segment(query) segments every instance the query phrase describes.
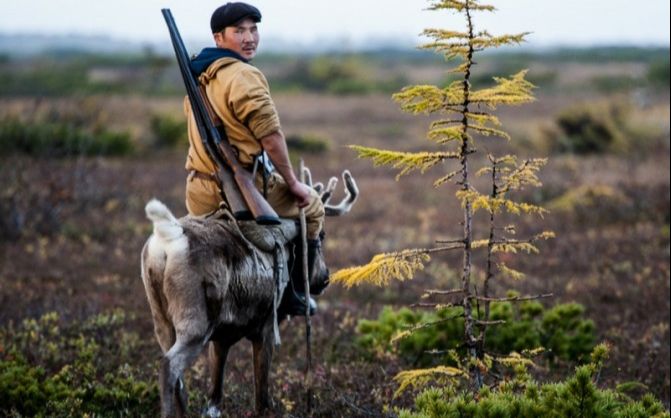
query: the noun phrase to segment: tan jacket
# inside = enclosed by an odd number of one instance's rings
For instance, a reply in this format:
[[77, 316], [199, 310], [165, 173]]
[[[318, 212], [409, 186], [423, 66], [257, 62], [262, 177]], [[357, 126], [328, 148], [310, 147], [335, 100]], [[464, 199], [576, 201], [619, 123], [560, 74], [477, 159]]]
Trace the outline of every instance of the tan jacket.
[[[206, 93], [215, 111], [224, 123], [226, 132], [230, 142], [239, 152], [239, 161], [244, 167], [253, 163], [253, 157], [262, 151], [260, 139], [280, 129], [280, 120], [270, 94], [268, 83], [261, 71], [254, 67], [234, 58], [225, 57], [216, 61], [199, 77], [199, 81], [206, 86]], [[184, 108], [188, 124], [189, 149], [185, 169], [199, 171], [205, 173], [214, 173], [215, 166], [208, 156], [202, 143], [192, 112], [188, 96], [184, 101]]]

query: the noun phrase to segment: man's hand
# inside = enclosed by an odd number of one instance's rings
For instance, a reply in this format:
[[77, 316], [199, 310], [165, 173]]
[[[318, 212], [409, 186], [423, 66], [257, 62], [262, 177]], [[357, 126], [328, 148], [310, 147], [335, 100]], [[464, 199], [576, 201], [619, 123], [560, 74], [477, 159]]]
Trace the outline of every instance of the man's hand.
[[296, 200], [297, 205], [299, 208], [303, 208], [309, 205], [310, 199], [310, 190], [308, 186], [298, 181], [297, 181], [290, 185], [289, 184], [289, 189], [294, 196]]
[[289, 158], [285, 139], [282, 131], [277, 131], [260, 139], [263, 148], [268, 154], [276, 169], [284, 179], [290, 191], [293, 195], [299, 208], [307, 207], [310, 201], [310, 188], [306, 185], [298, 181], [293, 171]]

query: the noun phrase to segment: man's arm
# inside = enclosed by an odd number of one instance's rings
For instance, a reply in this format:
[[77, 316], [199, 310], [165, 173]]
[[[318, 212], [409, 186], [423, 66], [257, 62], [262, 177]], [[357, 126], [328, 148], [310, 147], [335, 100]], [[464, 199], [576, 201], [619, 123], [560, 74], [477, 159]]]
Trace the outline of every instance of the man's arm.
[[269, 156], [276, 169], [286, 182], [292, 194], [295, 196], [298, 207], [302, 208], [309, 204], [310, 192], [308, 186], [298, 181], [293, 170], [289, 157], [288, 151], [285, 138], [281, 130], [279, 130], [259, 139], [263, 148]]

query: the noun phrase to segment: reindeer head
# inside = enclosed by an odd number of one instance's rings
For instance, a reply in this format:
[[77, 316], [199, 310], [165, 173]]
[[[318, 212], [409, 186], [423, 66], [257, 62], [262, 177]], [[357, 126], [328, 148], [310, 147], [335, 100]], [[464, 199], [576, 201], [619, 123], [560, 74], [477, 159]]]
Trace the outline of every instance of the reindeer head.
[[[313, 188], [319, 195], [324, 207], [326, 216], [340, 216], [345, 214], [350, 211], [357, 199], [359, 194], [358, 188], [350, 172], [346, 169], [342, 174], [342, 176], [345, 187], [346, 195], [338, 204], [334, 205], [329, 203], [338, 182], [337, 177], [332, 177], [325, 188], [322, 183], [313, 184], [311, 174], [308, 168], [304, 168], [304, 173], [307, 185]], [[315, 251], [315, 256], [312, 260], [314, 264], [310, 269], [312, 272], [312, 277], [310, 277], [310, 293], [314, 295], [318, 295], [322, 293], [329, 283], [329, 270], [326, 265], [323, 253], [323, 242], [325, 238], [325, 233], [323, 229], [320, 234], [318, 243], [313, 243], [311, 251]], [[304, 292], [302, 260], [303, 249], [301, 239], [296, 239], [296, 258], [292, 274], [292, 281], [297, 291]]]

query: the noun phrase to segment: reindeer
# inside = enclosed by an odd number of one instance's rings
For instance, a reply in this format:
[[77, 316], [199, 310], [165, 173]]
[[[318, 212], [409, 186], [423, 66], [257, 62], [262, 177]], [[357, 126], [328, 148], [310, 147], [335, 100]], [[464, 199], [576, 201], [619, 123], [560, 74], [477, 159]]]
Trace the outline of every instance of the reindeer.
[[[253, 343], [253, 353], [256, 409], [259, 414], [271, 407], [268, 380], [276, 330], [277, 286], [272, 253], [262, 251], [250, 246], [248, 241], [241, 236], [235, 222], [215, 217], [185, 217], [178, 219], [159, 201], [151, 200], [145, 208], [147, 216], [153, 223], [154, 230], [142, 250], [142, 277], [151, 310], [156, 337], [163, 353], [159, 369], [159, 377], [162, 417], [184, 416], [187, 409], [187, 396], [182, 376], [209, 343], [208, 359], [210, 374], [209, 400], [205, 415], [218, 418], [223, 395], [223, 380], [224, 368], [229, 348], [245, 337]], [[338, 180], [332, 177], [325, 189], [320, 183], [314, 186], [324, 202], [327, 216], [338, 216], [350, 211], [358, 195], [358, 189], [350, 173], [345, 170], [343, 178], [348, 195], [337, 205], [327, 204]], [[309, 282], [312, 294], [318, 294], [328, 283], [328, 273], [322, 253], [318, 252]], [[294, 268], [296, 284], [303, 283], [302, 268]], [[286, 242], [283, 250], [290, 253], [291, 242]], [[312, 186], [308, 170], [307, 182]]]

